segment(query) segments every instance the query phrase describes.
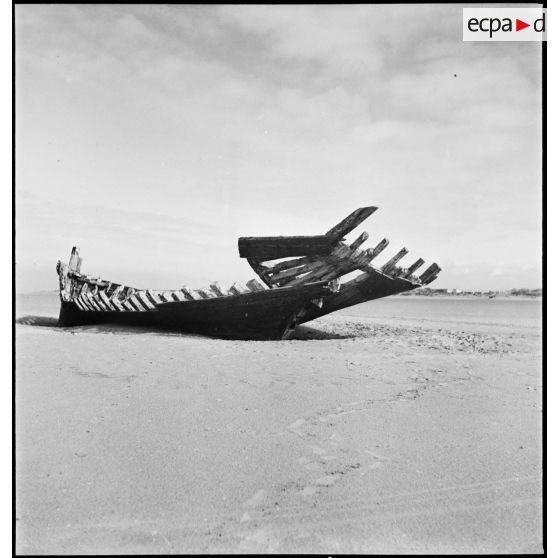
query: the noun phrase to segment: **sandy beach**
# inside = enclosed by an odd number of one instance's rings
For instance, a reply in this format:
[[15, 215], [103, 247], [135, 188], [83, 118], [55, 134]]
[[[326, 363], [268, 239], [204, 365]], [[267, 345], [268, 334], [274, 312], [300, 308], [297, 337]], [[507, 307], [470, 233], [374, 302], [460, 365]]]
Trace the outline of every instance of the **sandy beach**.
[[388, 300], [362, 305], [343, 315], [330, 315], [298, 329], [295, 340], [279, 342], [240, 342], [113, 327], [57, 328], [58, 295], [53, 293], [18, 297], [16, 337], [16, 462], [17, 552], [21, 554], [190, 553], [532, 553], [542, 552], [542, 422], [540, 301], [511, 301], [483, 301], [483, 310], [469, 311], [473, 300], [442, 309], [436, 301]]

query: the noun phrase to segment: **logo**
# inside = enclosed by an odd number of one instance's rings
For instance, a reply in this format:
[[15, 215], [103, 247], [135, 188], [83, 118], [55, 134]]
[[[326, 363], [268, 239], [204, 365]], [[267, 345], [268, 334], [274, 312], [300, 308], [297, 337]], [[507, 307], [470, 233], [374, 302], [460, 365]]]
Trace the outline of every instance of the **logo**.
[[463, 41], [546, 41], [546, 9], [542, 8], [463, 8]]

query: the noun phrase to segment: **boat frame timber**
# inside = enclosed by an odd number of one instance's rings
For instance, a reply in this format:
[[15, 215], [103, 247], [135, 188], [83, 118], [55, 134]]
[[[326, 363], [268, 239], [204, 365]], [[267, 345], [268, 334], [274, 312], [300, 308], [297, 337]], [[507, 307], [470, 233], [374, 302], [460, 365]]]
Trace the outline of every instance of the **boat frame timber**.
[[[316, 281], [326, 280], [335, 286], [334, 291], [323, 300], [323, 304], [309, 309], [301, 319], [303, 323], [335, 311], [354, 305], [426, 286], [436, 279], [442, 269], [434, 262], [419, 276], [415, 273], [425, 262], [421, 257], [407, 268], [397, 265], [409, 252], [404, 247], [378, 269], [370, 263], [387, 248], [389, 241], [384, 238], [373, 248], [363, 250], [359, 247], [370, 237], [365, 231], [350, 244], [343, 242], [346, 236], [379, 208], [372, 206], [357, 209], [323, 235], [318, 236], [276, 237], [240, 237], [238, 243], [239, 255], [244, 258], [267, 286], [272, 289], [288, 287], [292, 288]], [[341, 283], [341, 278], [359, 269], [362, 273], [354, 279]]]
[[172, 291], [160, 291], [136, 289], [84, 275], [79, 272], [81, 264], [78, 249], [74, 246], [68, 266], [59, 261], [56, 268], [59, 276], [61, 305], [59, 317], [59, 326], [66, 327], [111, 323], [160, 329], [185, 333], [196, 333], [220, 338], [260, 340], [279, 340], [288, 338], [306, 311], [321, 304], [324, 297], [332, 292], [332, 286], [326, 281], [315, 282], [295, 288], [266, 289], [255, 280], [249, 280], [247, 289], [235, 283], [226, 293], [216, 282], [210, 288], [194, 291], [186, 287]]
[[[436, 279], [442, 269], [434, 262], [419, 276], [415, 273], [425, 262], [421, 257], [406, 269], [398, 264], [409, 252], [404, 247], [379, 268], [370, 264], [390, 243], [385, 237], [373, 248], [362, 250], [361, 246], [369, 237], [365, 231], [350, 244], [344, 242], [346, 236], [378, 209], [370, 206], [357, 209], [323, 235], [297, 236], [239, 237], [238, 242], [239, 255], [246, 260], [266, 286], [251, 278], [245, 286], [235, 283], [226, 291], [216, 281], [207, 288], [167, 290], [138, 289], [81, 274], [82, 261], [78, 249], [74, 247], [68, 264], [57, 262], [61, 304], [59, 324], [65, 327], [106, 323], [116, 323], [157, 328], [234, 339], [287, 339], [297, 325], [341, 309], [375, 299], [412, 290], [427, 285]], [[342, 283], [342, 277], [359, 270], [363, 273], [355, 278]]]

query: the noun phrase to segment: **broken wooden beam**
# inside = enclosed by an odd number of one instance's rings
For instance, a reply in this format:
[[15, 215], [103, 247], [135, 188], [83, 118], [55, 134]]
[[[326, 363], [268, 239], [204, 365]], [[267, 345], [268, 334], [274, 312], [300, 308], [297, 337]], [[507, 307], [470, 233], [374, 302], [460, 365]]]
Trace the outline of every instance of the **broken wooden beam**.
[[319, 235], [317, 236], [266, 237], [241, 237], [238, 241], [238, 246], [240, 257], [247, 258], [252, 258], [263, 261], [293, 256], [326, 255], [330, 253], [336, 243], [336, 238], [326, 235]]
[[436, 263], [432, 263], [426, 270], [419, 278], [419, 281], [424, 285], [428, 284], [434, 280], [437, 276], [441, 269]]
[[228, 291], [229, 294], [234, 295], [243, 294], [251, 291], [235, 281]]
[[253, 279], [250, 279], [246, 284], [247, 287], [253, 292], [263, 291], [266, 290], [257, 280]]
[[404, 278], [408, 278], [411, 277], [414, 272], [418, 269], [425, 263], [423, 259], [421, 258], [420, 258], [414, 262], [406, 271], [403, 275]]
[[213, 282], [215, 283], [210, 284], [210, 289], [218, 296], [227, 296], [227, 295], [223, 290], [218, 282]]
[[198, 300], [200, 299], [200, 295], [188, 287], [186, 286], [182, 286], [181, 289], [180, 289], [187, 300]]
[[79, 256], [79, 250], [75, 245], [72, 249], [70, 259], [68, 265], [68, 267], [69, 271], [78, 272], [79, 272], [80, 259]]
[[382, 273], [386, 274], [387, 273], [388, 273], [394, 268], [396, 263], [404, 257], [408, 252], [407, 248], [402, 248], [399, 252], [388, 261], [381, 269]]
[[389, 244], [389, 240], [385, 238], [384, 238], [373, 248], [372, 253], [372, 259], [376, 258]]
[[208, 289], [202, 288], [198, 289], [196, 289], [196, 291], [200, 296], [200, 297], [204, 299], [212, 298], [216, 297], [214, 293]]
[[363, 232], [357, 239], [350, 244], [349, 249], [354, 250], [361, 246], [369, 237], [369, 236], [367, 232]]
[[307, 264], [318, 260], [317, 256], [306, 256], [304, 257], [286, 260], [275, 264], [269, 268], [269, 273], [273, 274], [299, 266]]
[[327, 232], [326, 235], [335, 237], [337, 239], [341, 239], [354, 229], [379, 208], [376, 207], [363, 207], [365, 208], [360, 208], [354, 211], [339, 223]]

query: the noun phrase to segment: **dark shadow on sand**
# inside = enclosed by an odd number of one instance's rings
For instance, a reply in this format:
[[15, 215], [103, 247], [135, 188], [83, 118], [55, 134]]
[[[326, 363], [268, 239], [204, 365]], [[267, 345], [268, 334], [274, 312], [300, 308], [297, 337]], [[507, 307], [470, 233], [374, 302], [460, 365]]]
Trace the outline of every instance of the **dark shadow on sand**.
[[322, 340], [343, 339], [359, 337], [358, 335], [350, 334], [339, 334], [332, 332], [327, 332], [307, 326], [300, 325], [295, 328], [295, 330], [289, 340]]
[[59, 328], [58, 323], [58, 318], [41, 316], [36, 316], [28, 315], [15, 320], [15, 323], [23, 325], [28, 325], [38, 327], [42, 327]]
[[[166, 336], [197, 337], [212, 338], [211, 336], [193, 333], [186, 333], [162, 327], [146, 327], [129, 325], [113, 324], [100, 324], [65, 327], [59, 326], [58, 322], [58, 318], [42, 316], [27, 315], [15, 320], [17, 324], [29, 326], [50, 328], [66, 332], [85, 332], [90, 333], [113, 334], [115, 333], [127, 335], [138, 334], [158, 334]], [[343, 339], [358, 337], [358, 335], [344, 334], [344, 335], [328, 332], [305, 326], [297, 326], [291, 337], [287, 340], [304, 341]]]

